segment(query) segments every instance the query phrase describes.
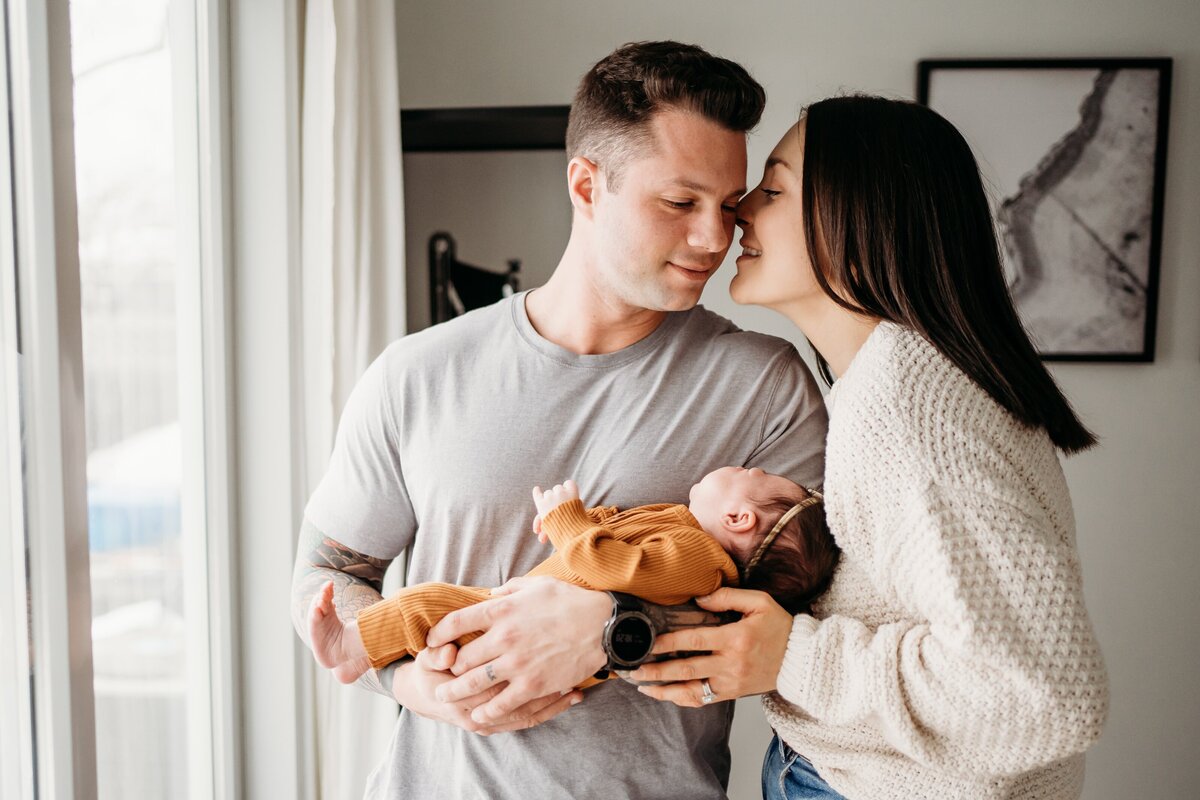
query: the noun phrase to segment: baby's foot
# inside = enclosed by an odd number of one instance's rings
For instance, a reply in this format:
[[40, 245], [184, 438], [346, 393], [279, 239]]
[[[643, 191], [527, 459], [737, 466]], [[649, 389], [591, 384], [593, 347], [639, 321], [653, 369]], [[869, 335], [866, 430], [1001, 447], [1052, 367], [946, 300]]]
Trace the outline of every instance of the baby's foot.
[[333, 600], [333, 582], [329, 581], [323, 586], [312, 601], [308, 617], [310, 640], [316, 661], [323, 667], [330, 669], [338, 681], [346, 684], [353, 683], [369, 669], [370, 663], [355, 623], [343, 624], [337, 615]]

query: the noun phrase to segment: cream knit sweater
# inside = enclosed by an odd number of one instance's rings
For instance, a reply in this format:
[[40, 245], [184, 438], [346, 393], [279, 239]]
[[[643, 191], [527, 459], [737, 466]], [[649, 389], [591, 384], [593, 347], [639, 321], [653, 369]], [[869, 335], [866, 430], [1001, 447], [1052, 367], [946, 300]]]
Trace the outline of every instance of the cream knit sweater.
[[825, 492], [829, 525], [844, 553], [832, 587], [808, 615], [796, 616], [776, 692], [763, 698], [768, 719], [780, 736], [850, 800], [905, 798], [1072, 798], [1081, 795], [1084, 750], [1099, 737], [1107, 712], [1107, 678], [1084, 603], [1070, 498], [1056, 452], [1046, 433], [1021, 425], [917, 333], [885, 322], [879, 325], [830, 393]]

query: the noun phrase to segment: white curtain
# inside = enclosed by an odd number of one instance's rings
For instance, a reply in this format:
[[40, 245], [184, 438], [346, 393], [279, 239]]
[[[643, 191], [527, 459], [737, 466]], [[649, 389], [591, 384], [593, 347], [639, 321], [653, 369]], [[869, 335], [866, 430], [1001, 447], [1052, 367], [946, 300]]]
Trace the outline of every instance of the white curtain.
[[[325, 471], [340, 411], [357, 378], [388, 343], [403, 334], [405, 323], [403, 206], [395, 7], [389, 0], [306, 0], [302, 106], [302, 264], [307, 488], [310, 493]], [[384, 756], [397, 713], [396, 705], [377, 695], [336, 683], [325, 670], [317, 670], [315, 688], [318, 797], [328, 800], [362, 797], [366, 775]]]

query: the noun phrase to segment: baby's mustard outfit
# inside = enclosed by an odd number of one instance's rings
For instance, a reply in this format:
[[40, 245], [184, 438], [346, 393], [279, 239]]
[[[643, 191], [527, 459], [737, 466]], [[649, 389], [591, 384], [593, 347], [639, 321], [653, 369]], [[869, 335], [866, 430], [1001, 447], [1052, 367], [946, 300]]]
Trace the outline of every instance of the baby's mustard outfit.
[[[531, 576], [550, 576], [584, 588], [625, 592], [660, 605], [676, 605], [712, 592], [723, 585], [737, 585], [737, 566], [716, 540], [704, 530], [686, 506], [674, 504], [647, 505], [619, 512], [615, 507], [584, 508], [578, 499], [559, 505], [544, 517], [542, 525], [556, 551], [527, 574]], [[359, 631], [373, 668], [379, 668], [424, 649], [429, 630], [449, 612], [490, 599], [490, 589], [431, 582], [411, 586], [358, 613]], [[456, 641], [460, 646], [477, 637], [473, 632]]]

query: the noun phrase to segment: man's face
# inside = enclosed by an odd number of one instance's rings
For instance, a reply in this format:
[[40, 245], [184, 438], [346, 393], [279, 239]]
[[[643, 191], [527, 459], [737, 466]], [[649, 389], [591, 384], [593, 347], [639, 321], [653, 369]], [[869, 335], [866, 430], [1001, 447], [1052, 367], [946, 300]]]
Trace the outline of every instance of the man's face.
[[594, 222], [596, 229], [596, 282], [605, 295], [631, 308], [665, 311], [687, 310], [697, 303], [706, 282], [721, 263], [732, 241], [737, 201], [745, 191], [746, 159], [745, 134], [728, 130], [694, 113], [671, 109], [656, 112], [650, 123], [655, 143], [653, 150], [625, 163], [616, 192], [610, 191], [602, 177], [596, 192]]

